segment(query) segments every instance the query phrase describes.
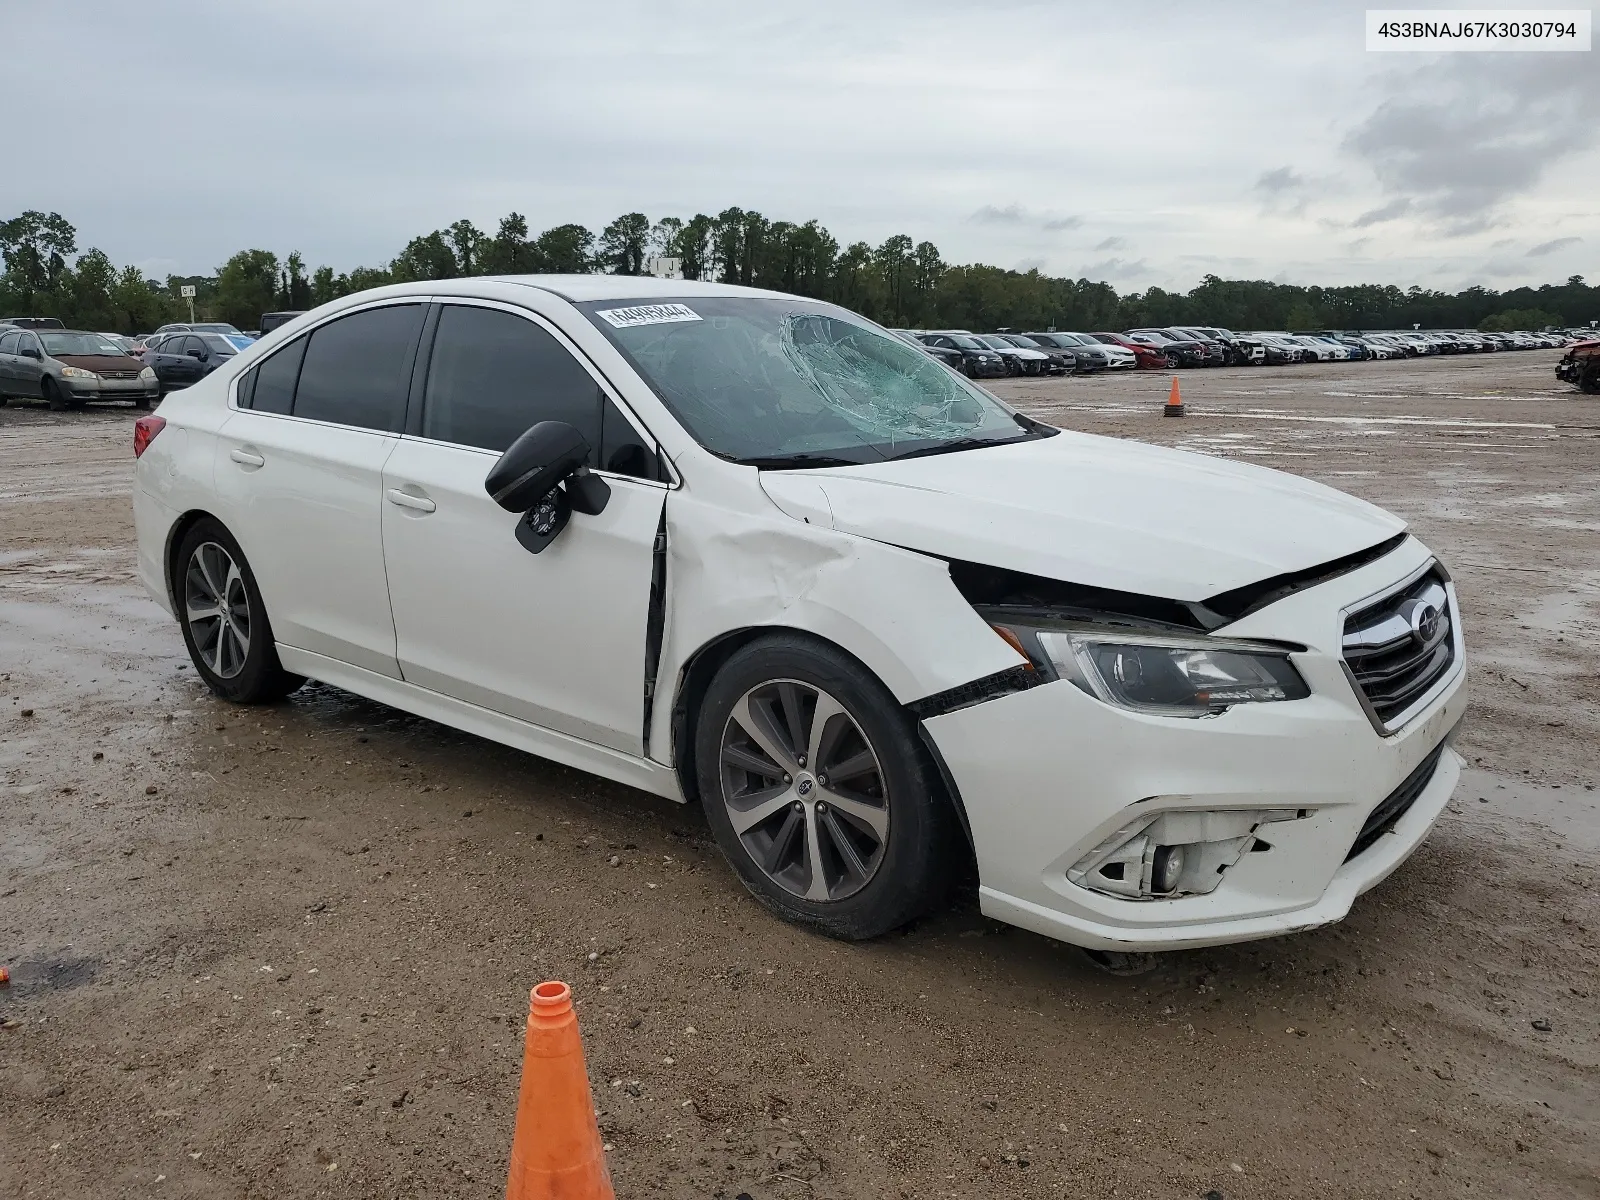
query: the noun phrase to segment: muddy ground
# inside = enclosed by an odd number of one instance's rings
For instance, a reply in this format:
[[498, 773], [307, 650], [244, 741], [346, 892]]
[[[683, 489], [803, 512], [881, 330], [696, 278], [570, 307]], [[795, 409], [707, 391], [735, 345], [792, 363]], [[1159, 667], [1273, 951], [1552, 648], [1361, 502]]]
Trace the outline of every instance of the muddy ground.
[[1184, 373], [1189, 418], [1163, 421], [1164, 375], [1001, 385], [1025, 409], [1070, 427], [1247, 458], [1343, 486], [1407, 516], [1458, 577], [1473, 658], [1473, 707], [1461, 746], [1474, 765], [1430, 841], [1340, 925], [1288, 939], [1174, 955], [1137, 980], [1104, 976], [1072, 949], [985, 921], [968, 898], [903, 934], [862, 946], [833, 943], [779, 924], [743, 894], [698, 814], [317, 685], [264, 711], [226, 707], [198, 686], [177, 631], [132, 581], [130, 412], [0, 411], [0, 956], [14, 977], [0, 1004], [0, 1197], [493, 1197], [503, 1192], [528, 987], [549, 976], [574, 983], [612, 1170], [622, 1197], [1206, 1197], [1589, 1197], [1600, 1195], [1600, 812], [1600, 405], [1554, 383], [1551, 351], [1431, 361]]

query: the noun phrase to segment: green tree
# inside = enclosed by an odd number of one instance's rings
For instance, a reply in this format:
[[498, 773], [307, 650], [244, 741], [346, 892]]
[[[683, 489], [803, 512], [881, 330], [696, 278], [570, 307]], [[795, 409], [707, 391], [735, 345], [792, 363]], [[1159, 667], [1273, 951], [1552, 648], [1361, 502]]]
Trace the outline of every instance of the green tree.
[[525, 217], [513, 211], [501, 219], [496, 234], [481, 247], [479, 254], [479, 265], [482, 273], [492, 275], [526, 274], [538, 270], [538, 255], [529, 237], [529, 228]]
[[533, 242], [539, 271], [569, 274], [590, 273], [594, 268], [593, 254], [595, 238], [591, 231], [579, 224], [566, 224], [545, 231]]
[[76, 230], [67, 220], [58, 214], [29, 210], [14, 218], [0, 222], [0, 253], [5, 263], [4, 282], [15, 306], [31, 310], [42, 296], [54, 292], [67, 266], [67, 258], [76, 253]]
[[301, 253], [293, 250], [288, 257], [282, 269], [276, 300], [280, 310], [300, 311], [311, 307], [311, 285], [305, 274], [305, 265]]
[[408, 282], [455, 278], [459, 273], [457, 257], [441, 231], [435, 231], [429, 234], [413, 238], [399, 255], [390, 264], [389, 273], [394, 282]]
[[651, 223], [643, 213], [633, 212], [618, 217], [602, 230], [599, 241], [598, 261], [605, 271], [618, 275], [640, 275], [644, 273], [644, 263], [651, 233]]
[[275, 254], [267, 250], [253, 249], [237, 252], [218, 271], [214, 303], [216, 316], [243, 329], [256, 329], [262, 313], [278, 308], [279, 262]]
[[1488, 332], [1535, 331], [1562, 324], [1559, 314], [1537, 309], [1507, 309], [1478, 321], [1477, 330]]
[[714, 234], [715, 220], [705, 214], [697, 214], [685, 222], [677, 236], [678, 254], [682, 261], [682, 273], [686, 280], [706, 280], [710, 278], [714, 269], [715, 257]]
[[455, 274], [459, 277], [468, 277], [482, 273], [479, 267], [479, 251], [487, 239], [469, 220], [461, 219], [453, 223], [445, 232], [446, 238], [455, 259]]

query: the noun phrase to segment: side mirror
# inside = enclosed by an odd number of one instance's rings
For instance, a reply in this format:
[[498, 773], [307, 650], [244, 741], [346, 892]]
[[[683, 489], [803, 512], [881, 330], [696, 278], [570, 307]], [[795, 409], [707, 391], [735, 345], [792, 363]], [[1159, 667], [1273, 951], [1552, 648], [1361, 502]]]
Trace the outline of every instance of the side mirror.
[[38, 348], [31, 346], [21, 349], [21, 355], [35, 360], [42, 360], [42, 355]]
[[546, 547], [564, 527], [572, 510], [592, 516], [604, 511], [611, 491], [604, 480], [591, 474], [586, 464], [592, 451], [583, 435], [567, 422], [547, 421], [534, 425], [507, 448], [485, 478], [485, 490], [496, 503], [508, 511], [524, 514], [516, 529], [518, 541], [535, 554]]
[[204, 361], [205, 357], [205, 351], [195, 348], [191, 348], [186, 351], [186, 355], [200, 361]]

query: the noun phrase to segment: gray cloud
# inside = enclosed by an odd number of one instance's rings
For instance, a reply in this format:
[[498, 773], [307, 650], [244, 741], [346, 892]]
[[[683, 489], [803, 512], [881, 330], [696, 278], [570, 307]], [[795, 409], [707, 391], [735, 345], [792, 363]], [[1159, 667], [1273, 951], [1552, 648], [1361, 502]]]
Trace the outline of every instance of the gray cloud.
[[1357, 227], [1391, 218], [1379, 215], [1401, 201], [1409, 201], [1420, 214], [1437, 219], [1445, 236], [1466, 236], [1489, 228], [1502, 204], [1533, 189], [1554, 164], [1588, 150], [1596, 138], [1594, 114], [1600, 107], [1600, 74], [1583, 54], [1509, 54], [1501, 56], [1454, 54], [1390, 81], [1393, 93], [1347, 134], [1343, 149], [1369, 165], [1392, 202], [1357, 219]]
[[1015, 272], [1024, 273], [1032, 271], [1043, 271], [1046, 265], [1046, 260], [1041, 257], [1030, 257], [1018, 261], [1012, 268]]
[[1079, 272], [1079, 277], [1097, 281], [1113, 281], [1146, 278], [1154, 274], [1147, 262], [1142, 259], [1131, 261], [1116, 257], [1111, 257], [1082, 267]]
[[1035, 228], [1050, 232], [1076, 229], [1084, 223], [1083, 217], [1073, 215], [1059, 216], [1046, 213], [1036, 213], [1016, 203], [1003, 206], [984, 205], [973, 212], [968, 219], [974, 223], [1022, 228]]
[[1544, 257], [1581, 242], [1583, 238], [1576, 236], [1566, 236], [1544, 242], [1529, 249], [1526, 253], [1525, 257]]
[[1301, 189], [1306, 185], [1306, 179], [1287, 165], [1263, 173], [1254, 185], [1254, 190], [1270, 196], [1277, 196]]
[[1127, 239], [1117, 236], [1110, 236], [1095, 245], [1094, 249], [1101, 252], [1128, 248], [1129, 244]]
[[1363, 213], [1350, 223], [1350, 228], [1360, 229], [1394, 220], [1408, 213], [1412, 206], [1412, 201], [1406, 197], [1400, 197], [1386, 204]]

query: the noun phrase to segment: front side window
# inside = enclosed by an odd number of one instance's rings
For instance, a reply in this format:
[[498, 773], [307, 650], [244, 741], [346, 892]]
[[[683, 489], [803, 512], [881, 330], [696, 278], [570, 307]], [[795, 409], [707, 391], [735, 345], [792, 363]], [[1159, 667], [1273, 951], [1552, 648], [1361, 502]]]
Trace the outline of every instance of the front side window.
[[426, 438], [500, 452], [535, 424], [548, 420], [562, 421], [575, 427], [596, 451], [590, 465], [621, 474], [657, 478], [655, 457], [624, 415], [606, 397], [594, 377], [549, 331], [531, 320], [503, 310], [461, 305], [446, 305], [441, 312], [429, 363], [421, 433]]
[[0, 354], [15, 354], [19, 338], [19, 334], [12, 332], [0, 336]]
[[680, 302], [591, 301], [578, 305], [593, 323], [625, 355], [691, 435], [710, 451], [733, 461], [768, 467], [852, 464], [1039, 436], [1049, 430], [1018, 416], [988, 394], [889, 333], [838, 307], [799, 299], [692, 296]]
[[364, 310], [329, 322], [310, 332], [294, 400], [293, 416], [376, 430], [397, 432], [402, 427], [412, 362], [425, 308], [419, 303]]

